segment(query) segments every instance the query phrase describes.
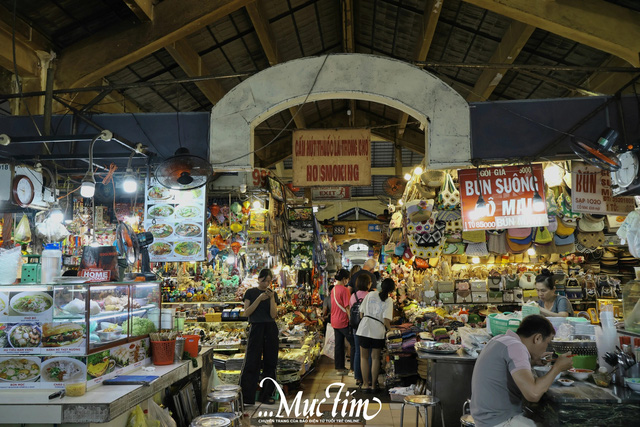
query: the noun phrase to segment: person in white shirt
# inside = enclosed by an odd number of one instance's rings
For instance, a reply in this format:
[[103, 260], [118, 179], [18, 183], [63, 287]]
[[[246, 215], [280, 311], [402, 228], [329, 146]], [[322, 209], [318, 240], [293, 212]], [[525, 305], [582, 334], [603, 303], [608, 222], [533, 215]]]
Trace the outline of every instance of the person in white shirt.
[[[362, 302], [360, 308], [360, 312], [361, 320], [358, 326], [356, 333], [360, 347], [360, 362], [363, 380], [364, 393], [379, 392], [377, 381], [380, 365], [380, 358], [381, 350], [385, 344], [386, 331], [390, 328], [390, 322], [393, 317], [393, 301], [389, 298], [389, 294], [394, 291], [396, 285], [393, 279], [389, 278], [382, 281], [380, 292], [372, 292], [368, 293]], [[371, 352], [372, 366], [369, 366], [369, 356]], [[372, 378], [369, 378], [370, 367]]]

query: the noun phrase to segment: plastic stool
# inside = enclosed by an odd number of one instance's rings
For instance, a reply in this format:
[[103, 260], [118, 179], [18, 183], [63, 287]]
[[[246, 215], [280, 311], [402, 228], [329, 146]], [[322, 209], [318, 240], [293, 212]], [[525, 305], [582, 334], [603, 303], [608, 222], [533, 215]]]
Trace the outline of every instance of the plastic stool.
[[470, 406], [470, 400], [468, 399], [464, 402], [463, 407], [463, 414], [460, 419], [460, 421], [461, 427], [475, 427], [475, 423], [470, 411], [469, 404]]
[[236, 392], [239, 394], [240, 398], [240, 408], [243, 413], [244, 411], [244, 404], [243, 400], [242, 389], [240, 385], [226, 384], [222, 384], [224, 385], [219, 385], [214, 387], [211, 391], [231, 391]]
[[416, 427], [418, 427], [418, 423], [419, 417], [420, 407], [425, 407], [425, 427], [429, 427], [428, 407], [434, 407], [439, 404], [442, 427], [445, 427], [444, 416], [442, 405], [440, 401], [437, 397], [426, 395], [411, 395], [404, 398], [401, 410], [400, 427], [404, 427], [403, 425], [405, 405], [409, 404], [410, 405], [416, 407]]
[[214, 414], [218, 412], [219, 407], [220, 403], [229, 403], [231, 407], [231, 411], [235, 413], [239, 412], [240, 406], [240, 394], [235, 391], [215, 391], [208, 394], [207, 397], [206, 414]]

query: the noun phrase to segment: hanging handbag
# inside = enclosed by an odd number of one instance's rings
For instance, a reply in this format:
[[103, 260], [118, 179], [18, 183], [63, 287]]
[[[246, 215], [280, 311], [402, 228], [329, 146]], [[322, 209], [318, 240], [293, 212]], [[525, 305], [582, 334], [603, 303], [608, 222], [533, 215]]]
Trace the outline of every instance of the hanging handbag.
[[495, 272], [492, 272], [487, 279], [487, 283], [490, 291], [500, 291], [504, 288], [503, 281], [503, 276]]
[[514, 301], [514, 291], [512, 290], [505, 290], [503, 293], [503, 301], [509, 303], [513, 303]]
[[455, 302], [454, 297], [454, 293], [452, 292], [446, 292], [442, 293], [439, 293], [439, 297], [442, 302], [446, 304], [450, 304]]
[[489, 255], [489, 253], [487, 249], [486, 243], [482, 242], [483, 243], [469, 243], [466, 248], [465, 253], [468, 256], [484, 257]]
[[427, 170], [421, 175], [421, 179], [423, 183], [427, 186], [437, 188], [442, 186], [445, 179], [445, 172], [441, 170]]
[[487, 288], [487, 282], [484, 280], [471, 280], [470, 282], [471, 290], [473, 293], [478, 292], [485, 292], [486, 294]]
[[495, 254], [505, 254], [509, 252], [508, 248], [507, 243], [506, 231], [491, 230], [487, 234], [487, 243], [488, 251]]
[[463, 227], [462, 224], [462, 220], [460, 219], [450, 221], [446, 221], [445, 232], [448, 233], [455, 233], [462, 232]]
[[452, 292], [455, 290], [455, 286], [453, 281], [449, 280], [442, 280], [436, 282], [436, 286], [438, 293], [448, 292]]
[[519, 282], [520, 287], [524, 290], [535, 290], [535, 277], [536, 277], [534, 273], [529, 271], [525, 271], [521, 276]]
[[598, 298], [598, 294], [597, 287], [595, 280], [591, 277], [587, 277], [585, 280], [585, 300], [588, 301], [594, 301]]
[[521, 303], [524, 301], [523, 298], [523, 290], [520, 288], [515, 288], [513, 289], [514, 299], [513, 303]]
[[407, 202], [406, 207], [407, 219], [412, 222], [419, 222], [429, 220], [431, 216], [433, 208], [434, 202], [432, 199], [428, 200], [424, 200], [418, 199]]
[[584, 294], [582, 286], [579, 283], [577, 279], [572, 277], [567, 279], [565, 286], [565, 291], [566, 297], [570, 300], [581, 300], [584, 298]]
[[549, 243], [554, 240], [553, 239], [553, 234], [546, 228], [548, 227], [537, 227], [536, 230], [534, 241], [537, 244], [545, 244]]
[[536, 290], [523, 290], [523, 296], [524, 302], [534, 301], [538, 301], [538, 295]]
[[487, 303], [488, 301], [488, 295], [487, 291], [472, 291], [472, 302], [475, 303]]
[[509, 274], [504, 276], [505, 289], [509, 290], [514, 288], [519, 287], [519, 283], [520, 279], [518, 275], [516, 274]]
[[445, 178], [438, 195], [438, 208], [445, 210], [453, 210], [457, 208], [460, 202], [460, 197], [459, 192], [456, 188], [451, 174], [447, 172]]
[[553, 190], [549, 189], [546, 194], [546, 196], [547, 214], [555, 216], [558, 212], [558, 205], [556, 201], [556, 198], [553, 192]]
[[488, 294], [488, 302], [491, 303], [502, 303], [503, 301], [503, 292], [501, 291], [489, 291]]

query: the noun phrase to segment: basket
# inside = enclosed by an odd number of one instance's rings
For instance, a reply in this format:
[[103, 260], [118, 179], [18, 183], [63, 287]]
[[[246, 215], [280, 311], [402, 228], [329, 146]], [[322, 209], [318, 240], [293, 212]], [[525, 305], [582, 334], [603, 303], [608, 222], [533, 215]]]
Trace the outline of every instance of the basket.
[[200, 336], [198, 335], [183, 335], [184, 340], [185, 338], [184, 351], [190, 353], [191, 357], [195, 358], [197, 357], [199, 352], [198, 349], [198, 344]]
[[[490, 330], [493, 336], [504, 334], [509, 330], [516, 332], [521, 322], [521, 319], [509, 319], [507, 320], [494, 318], [499, 314], [493, 313], [488, 315], [487, 319], [488, 319]], [[502, 314], [508, 314], [511, 312], [505, 312]]]
[[175, 349], [175, 339], [170, 341], [151, 341], [151, 351], [152, 361], [154, 365], [168, 365], [174, 363]]

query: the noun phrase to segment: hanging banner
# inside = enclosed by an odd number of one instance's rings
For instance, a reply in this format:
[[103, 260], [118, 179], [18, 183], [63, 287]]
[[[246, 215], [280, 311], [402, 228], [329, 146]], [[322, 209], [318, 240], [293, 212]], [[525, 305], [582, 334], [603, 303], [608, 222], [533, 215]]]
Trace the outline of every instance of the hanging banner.
[[625, 215], [635, 209], [635, 201], [633, 196], [625, 197], [612, 197], [610, 172], [582, 162], [573, 161], [572, 164], [572, 170], [571, 174], [572, 182], [572, 211], [581, 213], [596, 214], [620, 214]]
[[294, 186], [308, 187], [349, 185], [354, 186], [371, 186], [371, 131], [366, 129], [316, 129], [314, 130], [298, 130], [293, 133], [293, 182]]
[[[543, 168], [539, 163], [534, 165], [497, 167], [493, 168], [459, 170], [460, 193], [464, 231], [501, 229], [544, 226], [548, 226], [548, 220], [544, 198]], [[480, 188], [487, 207], [479, 211], [475, 209], [480, 194]], [[533, 198], [536, 191], [541, 197], [541, 203], [534, 206]]]
[[316, 201], [319, 200], [349, 200], [351, 197], [351, 188], [348, 186], [343, 186], [339, 187], [320, 187], [312, 189], [312, 200]]

